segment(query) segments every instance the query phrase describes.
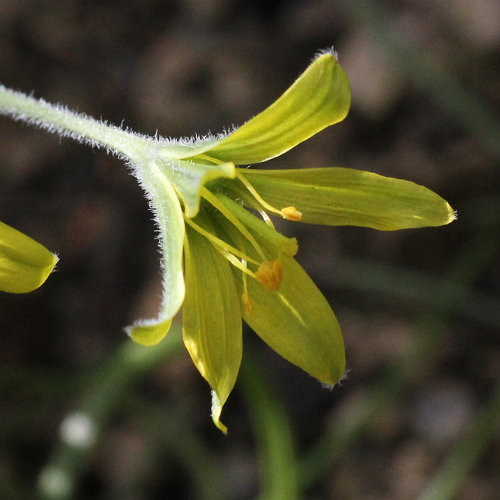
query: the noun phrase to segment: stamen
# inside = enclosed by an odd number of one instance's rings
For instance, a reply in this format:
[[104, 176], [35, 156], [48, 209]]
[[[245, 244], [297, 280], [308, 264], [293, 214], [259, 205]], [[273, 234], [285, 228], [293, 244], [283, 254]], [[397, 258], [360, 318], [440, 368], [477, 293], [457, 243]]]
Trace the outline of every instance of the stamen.
[[277, 209], [265, 201], [259, 194], [253, 186], [241, 173], [237, 168], [236, 171], [236, 176], [245, 186], [248, 190], [259, 203], [268, 211], [276, 214], [281, 215], [281, 211]]
[[268, 214], [264, 210], [260, 210], [259, 212], [262, 218], [267, 225], [274, 229], [275, 229], [275, 227], [273, 223]]
[[267, 261], [262, 263], [255, 274], [259, 282], [263, 285], [265, 289], [275, 291], [280, 289], [283, 273], [282, 263], [278, 260], [273, 261]]
[[[243, 273], [242, 277], [243, 281], [243, 290], [244, 290], [241, 298], [244, 305], [245, 309], [247, 315], [251, 315], [252, 307], [248, 292], [247, 281], [247, 274]], [[242, 260], [242, 263], [246, 268], [247, 264], [246, 260]]]
[[[198, 232], [205, 237], [233, 264], [240, 269], [242, 265], [240, 261], [237, 257], [246, 261], [251, 262], [257, 266], [260, 262], [248, 256], [236, 248], [230, 245], [226, 242], [222, 240], [200, 226], [191, 219], [186, 217], [184, 217], [185, 222]], [[229, 257], [230, 255], [238, 264], [237, 266]], [[252, 272], [247, 269], [249, 274]]]
[[201, 154], [196, 155], [196, 158], [206, 160], [215, 164], [221, 164], [225, 163], [225, 162], [212, 157], [203, 153]]
[[[280, 210], [277, 209], [265, 201], [259, 194], [250, 182], [236, 169], [236, 176], [245, 186], [248, 190], [261, 205], [267, 210], [272, 213], [280, 215], [284, 218], [288, 220], [295, 221], [300, 221], [302, 217], [302, 213], [293, 206], [286, 207]], [[266, 213], [267, 218], [263, 217], [264, 221], [269, 224], [270, 220]], [[260, 210], [261, 215], [264, 213]]]
[[251, 278], [257, 279], [256, 274], [249, 269], [248, 269], [247, 265], [237, 258], [232, 254], [224, 251], [216, 247], [215, 247], [228, 261], [238, 269], [242, 271], [244, 280], [245, 280], [247, 275], [253, 277]]
[[[224, 215], [235, 227], [239, 231], [234, 235], [240, 238], [245, 247], [245, 239], [252, 245], [262, 259], [261, 263], [216, 236], [186, 216], [184, 216], [185, 222], [211, 242], [216, 250], [220, 252], [228, 261], [243, 273], [243, 288], [242, 301], [247, 315], [251, 314], [252, 306], [248, 293], [247, 286], [247, 275], [259, 281], [267, 290], [279, 290], [281, 285], [283, 270], [280, 260], [268, 261], [261, 248], [255, 239], [239, 219], [235, 216], [211, 193], [206, 188], [202, 188], [201, 195]], [[259, 267], [255, 273], [248, 268], [248, 262], [249, 262]]]
[[260, 246], [252, 235], [247, 228], [243, 225], [239, 219], [234, 216], [232, 212], [225, 207], [210, 191], [203, 187], [200, 191], [202, 197], [204, 198], [225, 216], [239, 231], [248, 241], [253, 247], [259, 255], [262, 260], [265, 261], [266, 257], [263, 251]]
[[[243, 273], [243, 280], [245, 293], [246, 293], [248, 297], [246, 281], [247, 275], [257, 280], [257, 275], [248, 268], [247, 261], [259, 266], [259, 262], [240, 251], [201, 227], [190, 218], [184, 217], [186, 223], [192, 227], [195, 230], [205, 237], [213, 244], [215, 249], [225, 257], [229, 262]], [[250, 307], [250, 302], [248, 298], [248, 307]], [[248, 314], [249, 309], [245, 306]]]
[[288, 206], [290, 207], [286, 207], [281, 210], [281, 214], [285, 219], [293, 221], [300, 221], [302, 217], [302, 213], [301, 212], [297, 210], [295, 206]]

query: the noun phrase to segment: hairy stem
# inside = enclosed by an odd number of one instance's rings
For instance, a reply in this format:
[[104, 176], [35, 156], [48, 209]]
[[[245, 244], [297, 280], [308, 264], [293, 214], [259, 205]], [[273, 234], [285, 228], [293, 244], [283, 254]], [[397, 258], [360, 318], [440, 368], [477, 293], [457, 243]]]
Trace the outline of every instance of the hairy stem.
[[52, 133], [56, 133], [64, 137], [68, 137], [95, 147], [102, 147], [118, 156], [133, 160], [139, 156], [144, 155], [146, 145], [154, 140], [151, 138], [143, 137], [104, 122], [96, 120], [84, 114], [75, 113], [60, 105], [53, 105], [41, 99], [36, 99], [20, 92], [12, 90], [0, 85], [0, 114], [37, 126]]

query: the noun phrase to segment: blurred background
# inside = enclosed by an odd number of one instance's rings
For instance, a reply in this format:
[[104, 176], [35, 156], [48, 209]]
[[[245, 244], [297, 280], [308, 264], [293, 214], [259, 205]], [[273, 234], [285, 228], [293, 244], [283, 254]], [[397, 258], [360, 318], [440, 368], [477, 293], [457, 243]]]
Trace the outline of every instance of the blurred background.
[[56, 498], [141, 500], [176, 499], [497, 499], [500, 488], [500, 348], [500, 193], [500, 86], [500, 3], [494, 0], [348, 0], [225, 1], [213, 0], [1, 0], [0, 5], [0, 81], [7, 86], [147, 134], [179, 137], [218, 131], [243, 122], [275, 100], [305, 68], [318, 50], [334, 46], [352, 85], [353, 103], [349, 117], [269, 164], [273, 168], [338, 166], [362, 169], [423, 184], [440, 194], [458, 211], [458, 220], [447, 227], [386, 233], [360, 228], [327, 228], [280, 222], [280, 230], [299, 239], [298, 258], [331, 303], [344, 330], [349, 378], [331, 392], [274, 353], [246, 329], [243, 371], [222, 417], [230, 432], [224, 437], [210, 422], [210, 391], [181, 345], [178, 324], [158, 349], [140, 349], [129, 342], [121, 329], [135, 319], [155, 314], [160, 294], [159, 265], [153, 223], [140, 189], [121, 161], [100, 152], [0, 117], [0, 218], [59, 253], [58, 269], [41, 289], [28, 295], [0, 295], [0, 499]]

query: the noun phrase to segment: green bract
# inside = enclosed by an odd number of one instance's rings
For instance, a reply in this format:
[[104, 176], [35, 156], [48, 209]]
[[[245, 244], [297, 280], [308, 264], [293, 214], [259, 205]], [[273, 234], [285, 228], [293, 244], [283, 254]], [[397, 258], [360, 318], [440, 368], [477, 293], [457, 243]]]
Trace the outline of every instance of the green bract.
[[220, 421], [221, 410], [236, 381], [242, 354], [242, 317], [265, 342], [282, 356], [327, 385], [335, 384], [343, 375], [345, 368], [344, 346], [340, 328], [333, 312], [322, 294], [293, 257], [298, 249], [297, 242], [275, 231], [269, 213], [291, 220], [330, 225], [353, 225], [388, 230], [447, 224], [454, 219], [454, 212], [445, 200], [429, 190], [411, 182], [383, 177], [372, 173], [340, 168], [321, 168], [275, 171], [258, 171], [235, 166], [262, 162], [282, 154], [326, 127], [344, 119], [350, 107], [350, 91], [347, 78], [333, 53], [320, 54], [291, 87], [270, 107], [227, 136], [185, 142], [149, 141], [149, 150], [140, 155], [130, 155], [136, 175], [147, 193], [156, 216], [161, 240], [164, 294], [160, 313], [156, 319], [141, 322], [127, 329], [134, 341], [147, 345], [156, 344], [166, 335], [173, 317], [184, 302], [183, 321], [184, 342], [197, 368], [213, 389], [212, 417], [216, 425], [225, 432], [226, 428]]
[[57, 257], [50, 252], [43, 246], [24, 234], [9, 226], [4, 223], [0, 222], [0, 290], [12, 293], [26, 293], [34, 290], [42, 285], [54, 268], [57, 262]]

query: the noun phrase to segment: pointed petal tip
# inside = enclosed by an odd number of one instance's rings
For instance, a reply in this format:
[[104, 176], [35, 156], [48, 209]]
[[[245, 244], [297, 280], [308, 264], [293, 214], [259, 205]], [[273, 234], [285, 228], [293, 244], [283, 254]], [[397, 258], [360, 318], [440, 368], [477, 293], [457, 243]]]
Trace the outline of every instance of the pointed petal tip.
[[18, 294], [31, 292], [39, 288], [53, 271], [59, 259], [57, 255], [51, 252], [44, 246], [18, 230], [0, 221], [0, 291]]
[[222, 405], [220, 400], [215, 390], [211, 390], [212, 400], [212, 404], [211, 415], [214, 423], [217, 428], [227, 436], [228, 431], [227, 427], [220, 421], [220, 417], [222, 410]]
[[213, 418], [212, 416], [215, 426], [225, 435], [229, 434], [228, 433], [228, 430], [226, 426], [217, 418]]
[[326, 389], [332, 391], [336, 386], [340, 387], [344, 381], [348, 378], [349, 372], [349, 370], [344, 370], [341, 376], [339, 377], [333, 377], [335, 381], [332, 383], [327, 383], [321, 382], [321, 385]]
[[48, 259], [49, 261], [47, 265], [39, 270], [38, 278], [34, 277], [33, 280], [20, 280], [16, 281], [16, 286], [15, 284], [14, 288], [20, 287], [16, 290], [12, 290], [13, 293], [28, 293], [38, 289], [42, 286], [55, 269], [59, 259], [57, 255], [51, 253]]
[[330, 47], [325, 49], [323, 49], [318, 51], [315, 55], [313, 59], [313, 61], [314, 61], [323, 57], [331, 57], [335, 59], [338, 63], [338, 54], [336, 50], [335, 50], [333, 46]]
[[340, 386], [343, 381], [347, 378], [347, 373], [345, 366], [345, 352], [342, 348], [342, 352], [338, 352], [332, 360], [327, 373], [325, 374], [326, 369], [323, 372], [323, 376], [319, 377], [319, 372], [315, 375], [318, 380], [324, 388], [331, 390], [336, 386]]
[[448, 219], [447, 224], [448, 224], [458, 219], [458, 212], [455, 210], [447, 203], [448, 213]]
[[51, 273], [55, 271], [58, 261], [59, 263], [59, 258], [57, 254], [50, 252], [50, 256], [48, 256], [48, 260], [47, 264], [41, 274], [40, 282], [38, 286], [36, 288], [40, 287], [47, 279]]

